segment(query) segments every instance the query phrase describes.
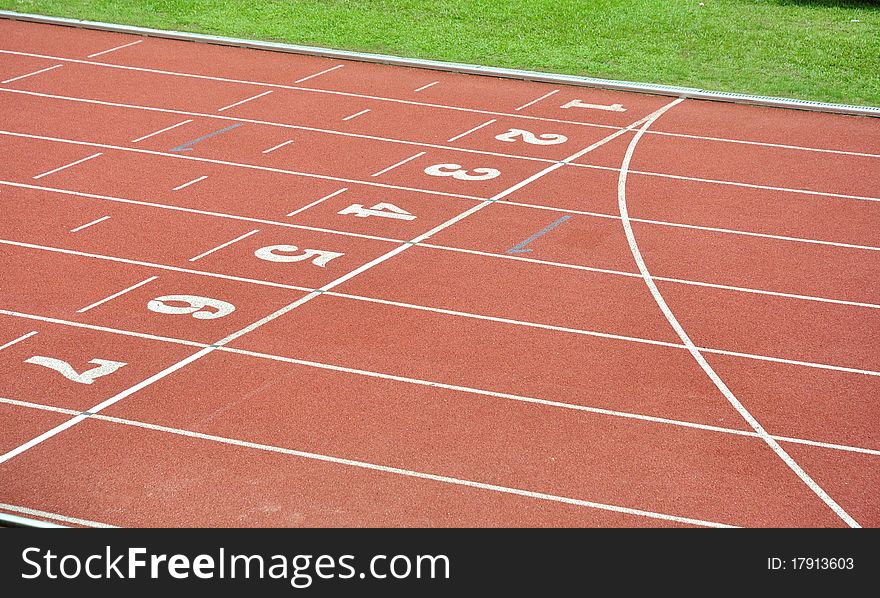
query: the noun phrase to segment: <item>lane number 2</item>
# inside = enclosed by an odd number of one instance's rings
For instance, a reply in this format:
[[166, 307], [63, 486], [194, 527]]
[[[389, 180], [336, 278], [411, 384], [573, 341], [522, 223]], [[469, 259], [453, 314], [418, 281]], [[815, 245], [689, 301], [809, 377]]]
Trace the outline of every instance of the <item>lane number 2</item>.
[[295, 254], [300, 251], [298, 247], [294, 245], [282, 245], [266, 246], [255, 251], [255, 256], [266, 261], [280, 263], [289, 263], [310, 260], [315, 265], [323, 268], [333, 259], [344, 256], [346, 254], [337, 252], [309, 249], [303, 249], [301, 254]]
[[449, 163], [451, 164], [439, 164], [428, 167], [424, 171], [427, 175], [445, 177], [450, 176], [458, 180], [488, 180], [498, 177], [501, 173], [500, 171], [492, 168], [477, 168], [470, 170], [463, 169], [461, 165]]
[[[148, 302], [147, 306], [149, 310], [159, 313], [172, 315], [191, 314], [194, 319], [214, 319], [223, 317], [233, 312], [236, 307], [232, 304], [221, 300], [191, 295], [168, 295], [166, 296], [158, 297]], [[169, 303], [182, 303], [186, 305], [169, 305]]]
[[549, 133], [536, 135], [529, 131], [520, 129], [512, 128], [508, 132], [497, 135], [494, 139], [505, 142], [516, 142], [519, 137], [526, 143], [536, 145], [553, 145], [565, 143], [568, 139], [565, 135]]
[[40, 356], [33, 356], [24, 361], [26, 363], [33, 364], [48, 368], [59, 373], [69, 380], [77, 383], [89, 385], [93, 383], [96, 379], [113, 373], [123, 366], [128, 365], [124, 362], [119, 362], [101, 359], [93, 359], [88, 362], [96, 366], [83, 372], [78, 372], [68, 363], [62, 360], [50, 357]]

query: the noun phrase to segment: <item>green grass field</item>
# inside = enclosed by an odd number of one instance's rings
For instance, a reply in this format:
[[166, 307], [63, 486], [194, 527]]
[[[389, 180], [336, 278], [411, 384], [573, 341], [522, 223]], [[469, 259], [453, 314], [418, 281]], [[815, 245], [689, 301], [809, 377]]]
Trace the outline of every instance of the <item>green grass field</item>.
[[272, 0], [256, 2], [249, 0], [94, 0], [87, 2], [67, 0], [0, 0], [0, 7], [11, 10], [144, 26], [461, 62], [757, 94], [880, 106], [880, 3], [863, 1], [799, 0], [702, 0], [644, 0]]

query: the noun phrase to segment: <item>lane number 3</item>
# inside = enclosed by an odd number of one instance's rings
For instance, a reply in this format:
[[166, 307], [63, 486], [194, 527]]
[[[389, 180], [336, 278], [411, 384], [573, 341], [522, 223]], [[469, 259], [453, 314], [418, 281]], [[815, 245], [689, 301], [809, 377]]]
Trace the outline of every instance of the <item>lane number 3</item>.
[[449, 163], [451, 164], [439, 164], [428, 167], [423, 171], [427, 174], [433, 176], [445, 177], [449, 176], [459, 180], [488, 180], [498, 177], [501, 173], [500, 171], [492, 168], [478, 168], [470, 170], [463, 169], [461, 165]]

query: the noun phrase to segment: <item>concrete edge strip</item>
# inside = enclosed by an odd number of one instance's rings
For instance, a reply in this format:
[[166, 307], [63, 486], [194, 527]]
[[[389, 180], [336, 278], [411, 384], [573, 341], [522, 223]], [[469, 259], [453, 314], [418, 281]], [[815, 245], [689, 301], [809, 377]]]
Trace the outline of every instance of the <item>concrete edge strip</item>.
[[0, 10], [0, 18], [40, 23], [83, 28], [163, 38], [307, 55], [435, 70], [533, 81], [546, 83], [598, 88], [727, 102], [854, 115], [880, 117], [880, 107], [861, 106], [707, 90], [694, 88], [613, 80], [580, 76], [559, 74], [392, 56], [265, 41], [260, 41], [177, 31], [156, 29], [58, 17], [54, 17]]

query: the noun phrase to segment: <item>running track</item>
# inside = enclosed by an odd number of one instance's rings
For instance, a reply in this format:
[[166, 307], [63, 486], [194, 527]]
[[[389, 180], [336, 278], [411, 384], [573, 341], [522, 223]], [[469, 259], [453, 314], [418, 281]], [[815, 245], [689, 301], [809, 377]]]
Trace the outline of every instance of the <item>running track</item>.
[[880, 235], [880, 124], [879, 120], [480, 77], [0, 20], [0, 253], [3, 271], [0, 298], [0, 509], [71, 525], [173, 526], [874, 526], [880, 525]]

